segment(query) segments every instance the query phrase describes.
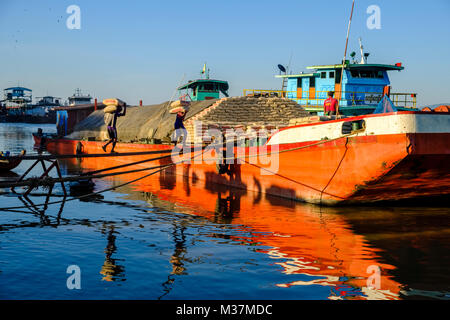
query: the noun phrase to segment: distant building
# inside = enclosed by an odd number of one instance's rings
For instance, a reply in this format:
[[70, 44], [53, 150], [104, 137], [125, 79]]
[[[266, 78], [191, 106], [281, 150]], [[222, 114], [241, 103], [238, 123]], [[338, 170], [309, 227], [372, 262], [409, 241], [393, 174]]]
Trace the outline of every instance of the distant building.
[[27, 88], [21, 87], [12, 87], [4, 89], [4, 97], [3, 101], [7, 109], [10, 108], [20, 108], [25, 107], [32, 102], [32, 90]]
[[36, 104], [32, 103], [32, 89], [17, 86], [19, 87], [12, 87], [4, 89], [4, 99], [0, 103], [2, 105], [0, 114], [7, 116], [6, 120], [9, 122], [19, 122], [42, 123], [54, 122], [56, 118], [56, 113], [52, 108], [59, 106], [61, 99], [50, 96], [40, 98]]

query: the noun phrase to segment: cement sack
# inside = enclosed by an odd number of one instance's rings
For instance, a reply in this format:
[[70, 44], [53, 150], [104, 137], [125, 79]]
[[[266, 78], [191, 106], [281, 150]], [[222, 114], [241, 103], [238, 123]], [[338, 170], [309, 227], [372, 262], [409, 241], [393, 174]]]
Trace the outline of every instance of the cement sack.
[[104, 113], [115, 113], [117, 110], [117, 106], [115, 105], [108, 105], [103, 109]]
[[108, 99], [104, 99], [103, 102], [104, 105], [108, 106], [112, 105], [117, 107], [118, 106], [123, 106], [124, 104], [125, 103], [121, 100], [116, 98], [110, 98]]

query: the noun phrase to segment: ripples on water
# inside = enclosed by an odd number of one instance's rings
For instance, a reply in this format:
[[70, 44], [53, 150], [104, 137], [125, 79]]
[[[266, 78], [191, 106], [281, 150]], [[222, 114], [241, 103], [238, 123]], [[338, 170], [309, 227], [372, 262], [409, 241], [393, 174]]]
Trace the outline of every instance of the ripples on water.
[[[215, 187], [204, 188], [201, 183], [161, 176], [153, 176], [140, 183], [104, 193], [98, 197], [52, 205], [42, 214], [25, 208], [22, 212], [0, 212], [0, 299], [412, 299], [421, 298], [448, 299], [450, 289], [449, 260], [449, 209], [440, 207], [338, 208], [325, 208], [297, 203], [263, 195]], [[36, 131], [37, 125], [13, 124], [0, 124], [0, 149], [18, 153], [22, 148], [33, 153], [31, 132]], [[69, 275], [66, 271], [69, 265], [78, 265], [81, 270], [81, 290], [68, 290], [65, 284]], [[0, 190], [0, 207], [23, 205], [21, 200], [6, 189]], [[81, 171], [80, 163], [67, 161], [61, 164], [65, 175]], [[368, 289], [368, 279], [378, 267], [380, 271], [379, 289]], [[96, 190], [119, 184], [122, 180], [113, 178], [96, 181]], [[2, 180], [12, 179], [26, 170], [29, 164], [23, 163], [15, 171], [16, 175], [3, 176]], [[29, 198], [34, 203], [43, 203], [46, 197], [34, 195]], [[82, 168], [95, 168], [95, 162], [83, 161]], [[54, 125], [38, 125], [48, 133]], [[62, 190], [56, 186], [53, 194], [62, 195]], [[32, 174], [39, 174], [37, 168]]]

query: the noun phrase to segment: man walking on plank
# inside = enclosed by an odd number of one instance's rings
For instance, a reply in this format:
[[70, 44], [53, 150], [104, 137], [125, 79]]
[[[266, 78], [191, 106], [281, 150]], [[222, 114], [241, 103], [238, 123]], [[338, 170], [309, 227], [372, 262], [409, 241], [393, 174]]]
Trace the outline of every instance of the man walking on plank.
[[[104, 117], [104, 121], [107, 128], [107, 132], [109, 139], [106, 144], [101, 147], [105, 152], [108, 145], [112, 143], [111, 153], [115, 153], [114, 149], [116, 145], [118, 136], [117, 134], [117, 130], [116, 126], [117, 118], [126, 115], [126, 107], [127, 107], [126, 103], [122, 103], [123, 106], [117, 104], [114, 111], [113, 105], [107, 106], [104, 110], [105, 114]], [[114, 100], [118, 101], [115, 98]]]

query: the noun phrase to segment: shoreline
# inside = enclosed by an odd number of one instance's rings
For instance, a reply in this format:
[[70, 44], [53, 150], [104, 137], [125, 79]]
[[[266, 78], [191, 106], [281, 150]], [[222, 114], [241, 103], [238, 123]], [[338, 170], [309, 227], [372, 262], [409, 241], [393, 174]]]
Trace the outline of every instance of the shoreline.
[[27, 115], [23, 116], [10, 116], [0, 115], [0, 123], [20, 123], [41, 124], [55, 124], [56, 122], [56, 116], [42, 117], [31, 116]]

